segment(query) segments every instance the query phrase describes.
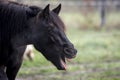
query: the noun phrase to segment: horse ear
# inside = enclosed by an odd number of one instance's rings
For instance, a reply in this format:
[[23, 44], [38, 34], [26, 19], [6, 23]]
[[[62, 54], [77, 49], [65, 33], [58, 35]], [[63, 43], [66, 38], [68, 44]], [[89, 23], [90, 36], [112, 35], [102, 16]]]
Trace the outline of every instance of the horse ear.
[[43, 10], [41, 14], [42, 14], [43, 17], [48, 17], [50, 13], [50, 9], [49, 8], [50, 4], [48, 4]]
[[59, 4], [58, 7], [57, 7], [51, 11], [55, 12], [53, 13], [59, 14], [59, 13], [61, 9], [61, 4]]

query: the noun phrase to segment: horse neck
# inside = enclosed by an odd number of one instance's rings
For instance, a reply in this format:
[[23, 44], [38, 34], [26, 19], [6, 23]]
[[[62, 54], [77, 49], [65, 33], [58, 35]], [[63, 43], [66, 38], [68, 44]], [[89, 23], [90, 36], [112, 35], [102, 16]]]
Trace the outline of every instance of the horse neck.
[[[27, 30], [28, 26], [27, 27], [27, 22], [26, 9], [25, 11], [24, 7], [20, 6], [15, 4], [15, 5], [13, 4], [9, 5], [6, 3], [2, 4], [1, 2], [0, 5], [0, 30], [1, 38], [6, 39], [8, 39], [5, 41], [10, 41], [12, 38], [12, 42], [13, 42], [15, 46], [22, 45], [26, 45], [27, 43], [27, 41], [25, 37], [27, 35], [22, 34]], [[21, 41], [20, 45], [19, 43], [18, 45], [17, 42], [18, 42]], [[14, 43], [15, 41], [16, 43]]]
[[10, 3], [12, 4], [7, 5], [9, 4], [0, 4], [0, 28], [4, 29], [6, 33], [7, 32], [9, 31], [9, 34], [12, 35], [19, 33], [22, 31], [26, 28], [26, 24], [25, 26], [27, 19], [25, 9], [21, 6], [14, 4]]

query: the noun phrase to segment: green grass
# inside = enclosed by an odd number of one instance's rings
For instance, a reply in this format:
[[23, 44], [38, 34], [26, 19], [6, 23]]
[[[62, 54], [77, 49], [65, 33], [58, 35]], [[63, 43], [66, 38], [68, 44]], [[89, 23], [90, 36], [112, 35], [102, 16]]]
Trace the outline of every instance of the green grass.
[[[88, 13], [86, 16], [84, 13], [80, 12], [67, 12], [69, 13], [66, 12], [62, 14], [61, 15], [61, 16], [66, 25], [66, 26], [71, 27], [78, 27], [83, 30], [89, 29], [94, 30], [100, 29], [101, 25], [100, 27], [100, 13], [96, 12], [92, 13]], [[110, 30], [113, 29], [120, 29], [119, 24], [120, 26], [120, 20], [119, 15], [120, 17], [120, 12], [105, 12], [107, 13], [105, 19], [106, 20], [105, 23], [103, 27], [104, 28], [109, 30], [110, 28]]]

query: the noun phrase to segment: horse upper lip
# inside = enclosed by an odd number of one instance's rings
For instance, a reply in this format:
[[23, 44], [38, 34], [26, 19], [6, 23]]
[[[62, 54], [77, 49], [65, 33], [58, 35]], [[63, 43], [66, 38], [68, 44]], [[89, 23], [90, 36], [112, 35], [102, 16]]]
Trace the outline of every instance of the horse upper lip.
[[74, 53], [70, 54], [72, 53], [66, 54], [68, 53], [65, 53], [65, 57], [69, 59], [71, 59], [76, 57], [76, 54]]
[[64, 48], [64, 52], [66, 57], [69, 58], [75, 58], [76, 56], [77, 50], [72, 48]]
[[66, 58], [71, 59], [76, 57], [76, 55], [72, 56], [68, 56], [67, 54]]

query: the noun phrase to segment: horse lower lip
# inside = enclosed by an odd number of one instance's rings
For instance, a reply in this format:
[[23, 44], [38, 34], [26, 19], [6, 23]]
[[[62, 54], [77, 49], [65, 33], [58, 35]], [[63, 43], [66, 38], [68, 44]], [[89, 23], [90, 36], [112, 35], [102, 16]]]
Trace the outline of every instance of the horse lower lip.
[[66, 63], [62, 60], [60, 60], [61, 64], [61, 66], [65, 71], [67, 67], [66, 68]]

